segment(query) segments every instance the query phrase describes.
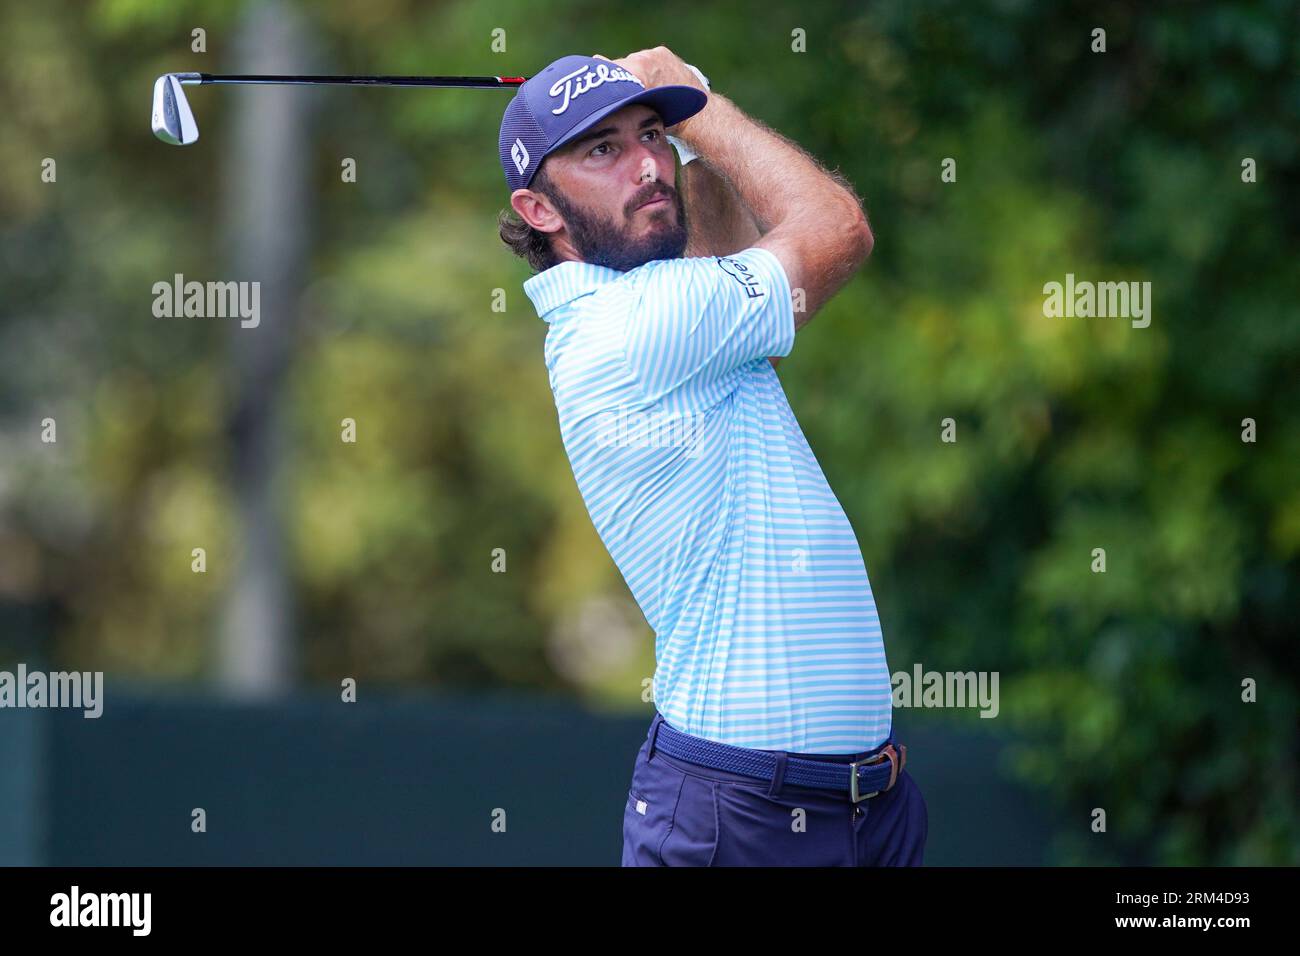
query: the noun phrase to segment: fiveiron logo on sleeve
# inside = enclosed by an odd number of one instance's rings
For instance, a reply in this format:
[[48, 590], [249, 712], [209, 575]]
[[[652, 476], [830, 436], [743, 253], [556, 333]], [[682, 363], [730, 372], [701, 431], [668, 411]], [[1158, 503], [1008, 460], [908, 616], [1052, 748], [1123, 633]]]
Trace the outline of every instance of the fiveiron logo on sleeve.
[[151, 893], [83, 893], [77, 885], [73, 885], [68, 893], [56, 893], [51, 898], [50, 925], [56, 927], [130, 927], [134, 936], [148, 936], [151, 931]]
[[729, 257], [717, 257], [718, 265], [744, 288], [748, 298], [758, 298], [764, 295], [765, 293], [759, 280], [743, 262]]

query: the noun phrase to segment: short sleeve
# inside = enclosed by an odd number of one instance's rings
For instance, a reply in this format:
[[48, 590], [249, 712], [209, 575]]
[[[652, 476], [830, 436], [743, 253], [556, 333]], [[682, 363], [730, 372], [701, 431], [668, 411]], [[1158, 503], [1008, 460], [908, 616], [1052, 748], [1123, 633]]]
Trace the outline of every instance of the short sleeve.
[[706, 387], [734, 382], [736, 371], [758, 360], [788, 355], [793, 346], [795, 331], [789, 280], [778, 258], [766, 249], [753, 247], [731, 256], [659, 260], [637, 269], [632, 310], [625, 327], [624, 347], [628, 362], [646, 394], [654, 400], [691, 382]]

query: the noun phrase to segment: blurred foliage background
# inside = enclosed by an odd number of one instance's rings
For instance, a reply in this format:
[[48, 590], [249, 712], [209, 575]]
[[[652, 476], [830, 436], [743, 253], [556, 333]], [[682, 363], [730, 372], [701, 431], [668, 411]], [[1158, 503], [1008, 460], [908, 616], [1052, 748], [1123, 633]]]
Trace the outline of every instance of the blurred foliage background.
[[[1297, 713], [1300, 517], [1300, 7], [1295, 3], [954, 2], [629, 4], [343, 0], [321, 4], [55, 0], [37, 5], [0, 2], [0, 284], [0, 626], [12, 660], [36, 653], [55, 666], [166, 680], [212, 681], [243, 535], [232, 472], [233, 342], [262, 333], [223, 319], [157, 319], [150, 313], [155, 281], [230, 278], [241, 237], [222, 224], [231, 194], [259, 174], [221, 144], [252, 97], [304, 97], [312, 116], [296, 174], [308, 243], [278, 407], [285, 579], [293, 603], [290, 684], [336, 685], [341, 676], [463, 689], [514, 688], [581, 697], [593, 706], [636, 710], [653, 665], [653, 637], [591, 527], [562, 451], [541, 351], [545, 328], [519, 287], [530, 273], [497, 240], [494, 217], [507, 201], [495, 140], [508, 93], [490, 91], [187, 88], [203, 138], [187, 150], [159, 144], [146, 127], [147, 93], [163, 71], [230, 72], [238, 39], [269, 17], [292, 25], [318, 73], [530, 74], [566, 52], [620, 54], [663, 43], [703, 69], [720, 91], [848, 176], [864, 199], [878, 239], [870, 263], [803, 333], [779, 372], [796, 414], [859, 536], [882, 616], [891, 669], [999, 670], [1001, 719], [982, 723], [972, 711], [932, 716], [1017, 734], [1013, 772], [1078, 819], [1104, 806], [1114, 840], [1096, 840], [1084, 824], [1057, 835], [1051, 858], [1063, 863], [1263, 864], [1300, 862]], [[1042, 316], [1043, 283], [1077, 278], [1152, 282], [1152, 323]], [[340, 420], [357, 420], [358, 443], [340, 442]], [[208, 573], [191, 573], [192, 548], [208, 551]], [[358, 182], [341, 182], [341, 158], [357, 159]], [[39, 440], [44, 417], [57, 420], [57, 444]], [[938, 440], [945, 417], [957, 420], [957, 443]], [[207, 30], [207, 53], [190, 52], [193, 28]], [[957, 159], [957, 182], [940, 182], [943, 158]], [[1093, 548], [1106, 549], [1107, 573], [1091, 573]], [[44, 158], [57, 160], [57, 183], [41, 181]], [[1258, 682], [1258, 702], [1241, 702], [1244, 679]], [[1242, 419], [1257, 422], [1258, 442], [1242, 442]], [[1106, 53], [1090, 51], [1095, 27], [1106, 29]], [[807, 52], [791, 52], [793, 29], [806, 30]], [[1257, 163], [1257, 182], [1241, 181], [1245, 157]], [[259, 70], [286, 72], [272, 55]]]

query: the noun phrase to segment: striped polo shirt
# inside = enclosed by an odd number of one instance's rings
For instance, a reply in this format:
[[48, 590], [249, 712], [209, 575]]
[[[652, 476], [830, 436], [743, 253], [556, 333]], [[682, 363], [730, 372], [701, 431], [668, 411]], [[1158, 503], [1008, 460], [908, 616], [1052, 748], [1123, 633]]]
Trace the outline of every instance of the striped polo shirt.
[[891, 688], [879, 618], [856, 537], [792, 412], [769, 357], [789, 354], [795, 335], [790, 286], [778, 258], [756, 246], [732, 256], [656, 260], [626, 272], [586, 263], [563, 262], [529, 279], [523, 288], [548, 326], [544, 352], [564, 447], [593, 524], [655, 634], [654, 704], [672, 726], [691, 734], [742, 747], [808, 753], [851, 753], [877, 747], [891, 731]]

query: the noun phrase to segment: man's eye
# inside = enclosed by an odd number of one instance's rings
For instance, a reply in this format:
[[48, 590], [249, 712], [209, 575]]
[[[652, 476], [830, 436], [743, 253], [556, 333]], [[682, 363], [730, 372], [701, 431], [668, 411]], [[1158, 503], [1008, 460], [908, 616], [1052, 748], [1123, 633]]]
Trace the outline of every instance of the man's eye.
[[598, 155], [598, 151], [608, 149], [608, 143], [603, 143], [590, 150], [592, 151], [588, 154], [593, 156]]
[[654, 139], [658, 139], [661, 135], [661, 131], [656, 129], [646, 130], [646, 134], [650, 136]]

